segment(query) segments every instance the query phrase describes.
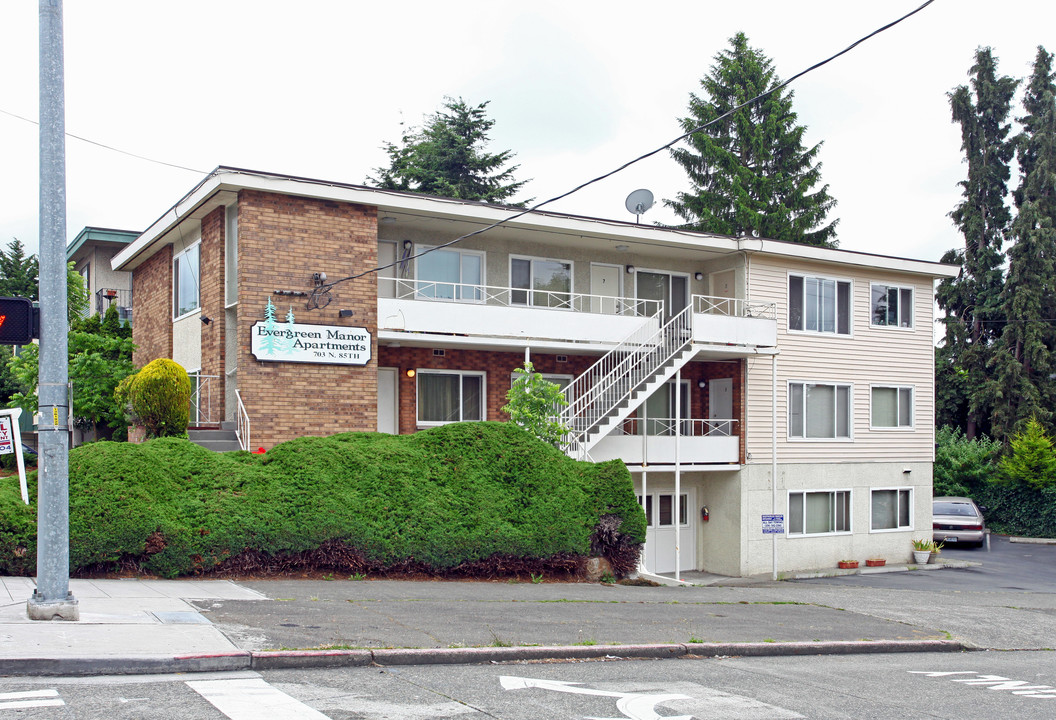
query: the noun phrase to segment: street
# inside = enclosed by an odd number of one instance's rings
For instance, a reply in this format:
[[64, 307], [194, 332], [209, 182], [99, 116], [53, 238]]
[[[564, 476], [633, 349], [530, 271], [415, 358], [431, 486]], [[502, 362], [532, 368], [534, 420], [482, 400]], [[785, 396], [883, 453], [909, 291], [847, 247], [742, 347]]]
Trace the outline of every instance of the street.
[[18, 679], [0, 679], [0, 718], [157, 719], [178, 717], [186, 720], [266, 718], [270, 720], [485, 718], [508, 720], [536, 720], [540, 718], [723, 718], [727, 720], [774, 718], [945, 718], [958, 719], [1015, 717], [1020, 720], [1049, 719], [1056, 713], [1056, 652], [1021, 652], [996, 653], [908, 654], [588, 662], [223, 673], [185, 675]]

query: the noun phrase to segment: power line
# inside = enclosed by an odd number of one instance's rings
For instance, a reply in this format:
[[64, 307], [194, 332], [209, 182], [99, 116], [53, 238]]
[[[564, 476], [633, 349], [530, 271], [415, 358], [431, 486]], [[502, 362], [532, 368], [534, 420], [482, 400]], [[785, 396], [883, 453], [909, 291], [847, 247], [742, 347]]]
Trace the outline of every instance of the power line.
[[692, 135], [705, 129], [727, 118], [736, 112], [786, 87], [799, 78], [825, 65], [849, 52], [864, 42], [902, 22], [932, 4], [936, 0], [928, 0], [915, 9], [860, 38], [842, 50], [794, 75], [783, 82], [735, 107], [723, 114], [690, 130], [659, 147], [635, 158], [606, 173], [589, 180], [563, 193], [474, 231], [406, 258], [321, 285], [313, 291], [309, 299], [309, 310], [319, 306], [318, 297], [322, 294], [328, 295], [331, 289], [338, 284], [359, 278], [423, 256], [450, 246], [469, 238], [486, 232], [537, 210], [549, 204], [565, 198], [591, 185], [608, 178], [637, 163], [668, 149]]
[[[198, 174], [205, 174], [207, 171], [204, 171], [158, 160], [124, 150], [71, 133], [66, 131], [65, 136], [99, 147], [135, 158], [160, 165], [191, 172]], [[39, 121], [33, 120], [0, 108], [0, 113], [39, 126]]]

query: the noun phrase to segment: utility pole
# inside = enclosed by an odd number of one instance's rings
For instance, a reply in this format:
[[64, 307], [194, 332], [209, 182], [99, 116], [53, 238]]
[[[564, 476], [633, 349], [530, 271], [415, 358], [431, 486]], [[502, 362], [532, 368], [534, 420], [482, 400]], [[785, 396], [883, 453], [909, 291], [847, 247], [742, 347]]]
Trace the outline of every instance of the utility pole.
[[40, 116], [40, 185], [39, 256], [40, 338], [38, 404], [40, 413], [39, 434], [37, 586], [26, 606], [31, 620], [79, 620], [78, 602], [69, 590], [68, 371], [67, 306], [65, 248], [66, 226], [64, 83], [62, 0], [39, 0]]

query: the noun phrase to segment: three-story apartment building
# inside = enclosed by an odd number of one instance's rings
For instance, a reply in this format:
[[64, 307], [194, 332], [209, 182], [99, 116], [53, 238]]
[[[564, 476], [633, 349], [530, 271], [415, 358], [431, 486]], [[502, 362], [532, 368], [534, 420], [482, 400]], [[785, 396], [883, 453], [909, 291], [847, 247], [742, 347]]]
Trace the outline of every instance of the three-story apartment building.
[[[566, 452], [581, 459], [621, 459], [631, 472], [649, 522], [644, 564], [651, 573], [698, 569], [735, 576], [834, 565], [839, 558], [908, 557], [911, 536], [930, 536], [931, 467], [933, 456], [933, 283], [955, 270], [933, 263], [748, 238], [733, 238], [546, 212], [533, 213], [488, 229], [511, 214], [510, 208], [223, 167], [212, 173], [114, 259], [114, 269], [134, 270], [136, 363], [170, 357], [212, 385], [216, 415], [237, 421], [245, 447], [266, 447], [299, 436], [358, 430], [405, 433], [454, 421], [500, 420], [514, 371], [529, 358], [536, 370], [563, 387], [570, 404], [561, 417], [570, 429]], [[763, 515], [781, 515], [780, 534], [764, 533]]]

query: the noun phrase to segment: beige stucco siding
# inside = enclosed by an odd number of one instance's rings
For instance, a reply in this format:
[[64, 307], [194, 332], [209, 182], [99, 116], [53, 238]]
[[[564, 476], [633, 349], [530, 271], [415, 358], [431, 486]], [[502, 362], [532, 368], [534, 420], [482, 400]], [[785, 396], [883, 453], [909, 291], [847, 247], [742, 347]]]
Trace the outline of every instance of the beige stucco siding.
[[[750, 295], [752, 302], [776, 302], [778, 333], [777, 431], [779, 463], [796, 462], [929, 461], [933, 459], [934, 370], [933, 337], [933, 280], [920, 275], [805, 262], [776, 261], [755, 255], [750, 266]], [[792, 381], [851, 384], [852, 423], [851, 440], [797, 440], [788, 438], [788, 383]], [[850, 336], [788, 331], [788, 276], [792, 273], [851, 281], [852, 326]], [[771, 445], [771, 362], [761, 357], [749, 362], [747, 390], [748, 403], [747, 448], [752, 463], [769, 462]], [[913, 387], [913, 429], [870, 429], [871, 391], [872, 386], [909, 386]], [[871, 326], [871, 283], [914, 288], [913, 328]]]

